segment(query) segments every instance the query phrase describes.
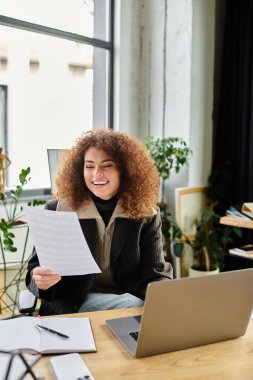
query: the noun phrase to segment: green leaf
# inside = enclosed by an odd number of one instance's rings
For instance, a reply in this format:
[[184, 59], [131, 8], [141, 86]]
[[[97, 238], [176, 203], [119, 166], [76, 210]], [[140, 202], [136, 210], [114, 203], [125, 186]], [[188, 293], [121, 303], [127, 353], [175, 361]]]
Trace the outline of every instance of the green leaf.
[[14, 252], [18, 251], [17, 250], [17, 248], [12, 246], [10, 246], [9, 249], [9, 251]]
[[33, 207], [42, 205], [46, 203], [46, 201], [44, 200], [39, 200], [35, 199], [31, 202], [30, 202]]
[[8, 225], [5, 219], [1, 219], [1, 227], [3, 228], [7, 228]]
[[168, 242], [164, 244], [163, 247], [163, 251], [167, 251], [170, 247], [171, 243], [169, 242]]
[[7, 239], [3, 239], [3, 244], [5, 245], [9, 245], [9, 240]]
[[182, 166], [186, 164], [190, 153], [192, 152], [183, 139], [176, 137], [171, 137], [160, 139], [155, 140], [153, 136], [148, 136], [146, 139], [146, 147], [153, 160], [159, 174], [164, 180], [169, 178], [172, 170], [179, 172]]
[[241, 237], [242, 237], [242, 229], [241, 228], [233, 227], [233, 232], [234, 232], [236, 236]]
[[[22, 213], [23, 207], [18, 204], [20, 198], [23, 192], [23, 188], [26, 183], [31, 179], [29, 175], [31, 170], [30, 167], [21, 170], [19, 176], [19, 183], [15, 186], [14, 190], [10, 190], [10, 195], [8, 200], [4, 192], [0, 192], [0, 201], [4, 207], [5, 212], [6, 214], [6, 218], [1, 218], [0, 229], [2, 231], [3, 241], [3, 247], [5, 251], [17, 252], [17, 248], [14, 246], [14, 242], [15, 234], [9, 231], [15, 226], [15, 221], [19, 218]], [[29, 205], [37, 206], [42, 205], [46, 203], [46, 201], [38, 200], [28, 201]]]
[[184, 249], [184, 244], [182, 243], [175, 243], [173, 246], [173, 251], [176, 257], [180, 257]]

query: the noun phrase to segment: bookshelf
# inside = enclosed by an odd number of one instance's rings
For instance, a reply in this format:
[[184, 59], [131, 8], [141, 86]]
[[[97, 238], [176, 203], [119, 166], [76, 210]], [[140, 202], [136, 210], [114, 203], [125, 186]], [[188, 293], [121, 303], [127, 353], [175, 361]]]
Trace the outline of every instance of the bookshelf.
[[[253, 267], [253, 259], [248, 257], [244, 257], [237, 255], [231, 254], [226, 252], [224, 255], [224, 268], [226, 271], [244, 269]], [[238, 217], [234, 217], [229, 215], [220, 218], [220, 224], [236, 227], [251, 229], [253, 229], [253, 220], [249, 220], [240, 218]]]
[[253, 229], [253, 220], [238, 218], [240, 217], [235, 217], [228, 215], [230, 216], [224, 216], [220, 218], [220, 223], [225, 225], [237, 227]]

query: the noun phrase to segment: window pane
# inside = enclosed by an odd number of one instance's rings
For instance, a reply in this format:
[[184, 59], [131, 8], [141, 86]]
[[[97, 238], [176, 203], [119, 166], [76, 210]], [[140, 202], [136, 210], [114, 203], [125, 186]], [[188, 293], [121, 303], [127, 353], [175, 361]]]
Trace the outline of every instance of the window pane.
[[[96, 126], [105, 126], [106, 112], [106, 87], [105, 83], [107, 54], [105, 50], [61, 39], [8, 27], [0, 26], [0, 57], [2, 45], [5, 56], [5, 66], [0, 68], [0, 85], [8, 85], [8, 154], [12, 162], [8, 169], [9, 187], [17, 184], [19, 171], [23, 168], [31, 166], [31, 180], [27, 188], [33, 188], [50, 187], [50, 181], [47, 156], [47, 148], [70, 148], [82, 132], [93, 129], [93, 108], [100, 125], [96, 122]], [[98, 88], [100, 99], [96, 108], [96, 91], [93, 95], [93, 67], [99, 67], [99, 71], [96, 75], [96, 81], [101, 84]]]
[[[0, 83], [0, 147], [3, 148], [4, 152], [8, 154], [7, 139], [7, 93], [8, 89], [7, 86], [1, 85]], [[1, 57], [0, 60], [1, 62]]]
[[[33, 23], [57, 29], [90, 37], [93, 37], [108, 40], [108, 28], [106, 24], [106, 20], [108, 16], [109, 0], [35, 0], [0, 0], [0, 13], [5, 16], [14, 18]], [[94, 11], [96, 14], [96, 25], [94, 25]]]

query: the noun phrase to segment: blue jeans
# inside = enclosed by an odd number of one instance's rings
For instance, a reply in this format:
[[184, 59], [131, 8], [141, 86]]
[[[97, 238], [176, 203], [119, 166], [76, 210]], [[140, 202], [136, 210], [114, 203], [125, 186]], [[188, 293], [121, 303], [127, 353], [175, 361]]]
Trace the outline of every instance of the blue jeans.
[[88, 293], [83, 303], [79, 309], [79, 312], [99, 311], [103, 310], [116, 309], [136, 307], [141, 307], [145, 303], [141, 299], [130, 294], [126, 293], [120, 295], [116, 294], [92, 293]]

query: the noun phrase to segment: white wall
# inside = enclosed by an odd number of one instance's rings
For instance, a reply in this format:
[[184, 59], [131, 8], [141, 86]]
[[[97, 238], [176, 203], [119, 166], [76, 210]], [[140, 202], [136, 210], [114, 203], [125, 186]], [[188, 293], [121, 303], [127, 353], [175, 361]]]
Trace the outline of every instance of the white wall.
[[116, 128], [123, 130], [143, 139], [148, 135], [159, 137], [180, 136], [192, 147], [193, 151], [189, 166], [181, 170], [180, 174], [174, 175], [167, 181], [165, 198], [174, 210], [174, 187], [205, 185], [210, 171], [211, 160], [212, 110], [214, 43], [214, 28], [215, 0], [116, 0], [116, 40], [115, 63], [116, 72], [115, 89], [116, 98], [115, 117]]
[[193, 154], [190, 162], [188, 186], [200, 186], [206, 184], [211, 169], [212, 149], [212, 133], [213, 129], [212, 120], [214, 82], [213, 84], [214, 72], [214, 48], [215, 26], [215, 0], [210, 0], [206, 1], [200, 0], [193, 0], [193, 32], [192, 55], [192, 73], [191, 96], [190, 144], [193, 150]]

